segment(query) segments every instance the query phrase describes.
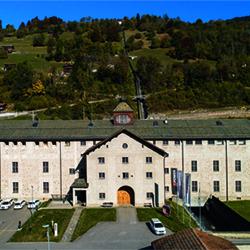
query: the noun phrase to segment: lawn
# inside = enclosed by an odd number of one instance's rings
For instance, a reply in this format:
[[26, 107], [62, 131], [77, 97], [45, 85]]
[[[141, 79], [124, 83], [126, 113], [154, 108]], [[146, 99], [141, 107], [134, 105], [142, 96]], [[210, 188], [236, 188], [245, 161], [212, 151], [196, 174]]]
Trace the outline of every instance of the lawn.
[[[50, 237], [50, 241], [55, 242], [60, 242], [63, 235], [74, 212], [74, 209], [43, 209], [34, 213], [33, 216], [28, 219], [22, 226], [22, 230], [18, 231], [12, 236], [8, 242], [47, 242], [47, 229], [42, 227], [45, 225], [50, 224], [49, 233]], [[54, 221], [54, 223], [58, 223], [58, 237], [53, 236], [51, 222]], [[33, 230], [29, 231], [29, 230], [31, 225]]]
[[[137, 216], [139, 221], [142, 222], [148, 222], [153, 218], [158, 218], [165, 226], [167, 228], [173, 232], [178, 232], [190, 227], [189, 224], [189, 216], [185, 211], [184, 214], [184, 222], [183, 224], [182, 217], [182, 208], [183, 207], [179, 206], [179, 218], [177, 215], [177, 204], [173, 202], [168, 201], [165, 203], [170, 206], [171, 210], [171, 214], [167, 217], [163, 215], [162, 210], [161, 208], [137, 208]], [[191, 227], [197, 228], [198, 227], [196, 223], [192, 220], [191, 221]]]
[[90, 209], [86, 208], [84, 209], [83, 209], [79, 219], [78, 222], [77, 226], [71, 239], [71, 243], [72, 242], [85, 233], [90, 229], [95, 226], [100, 222], [115, 222], [116, 220], [116, 209], [114, 208], [104, 208], [106, 209], [100, 208], [96, 208]]
[[250, 208], [250, 201], [236, 200], [238, 201], [228, 201], [223, 203], [226, 205], [236, 212], [241, 216], [250, 222], [250, 212], [249, 214]]

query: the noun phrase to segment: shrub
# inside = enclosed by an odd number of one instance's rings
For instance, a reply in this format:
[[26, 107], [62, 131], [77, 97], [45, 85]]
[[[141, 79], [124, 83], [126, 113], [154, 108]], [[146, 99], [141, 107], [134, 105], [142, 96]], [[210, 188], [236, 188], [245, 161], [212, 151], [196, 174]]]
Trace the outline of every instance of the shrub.
[[140, 33], [136, 33], [135, 36], [136, 39], [141, 39], [142, 38], [142, 34]]

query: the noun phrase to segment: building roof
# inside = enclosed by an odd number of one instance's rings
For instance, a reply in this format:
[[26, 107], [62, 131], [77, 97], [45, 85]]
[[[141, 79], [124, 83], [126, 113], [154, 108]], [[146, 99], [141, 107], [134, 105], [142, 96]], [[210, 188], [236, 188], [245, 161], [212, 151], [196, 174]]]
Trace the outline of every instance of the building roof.
[[129, 131], [125, 128], [124, 128], [108, 138], [102, 141], [97, 144], [86, 150], [84, 154], [88, 155], [90, 153], [94, 151], [98, 148], [99, 148], [103, 145], [110, 141], [114, 138], [118, 137], [121, 133], [123, 133], [136, 140], [152, 150], [163, 156], [168, 156], [168, 155], [165, 151], [160, 148], [159, 148], [151, 143], [150, 143], [146, 141], [134, 134]]
[[124, 112], [128, 111], [132, 112], [133, 111], [130, 107], [126, 102], [121, 102], [121, 104], [120, 102], [114, 111], [115, 112]]
[[238, 249], [231, 241], [221, 238], [193, 228], [189, 228], [171, 235], [166, 236], [151, 242], [151, 244], [154, 250], [162, 250], [166, 249], [179, 250], [179, 249], [186, 250], [190, 249], [191, 250], [199, 249], [203, 250], [225, 249], [229, 250], [230, 249]]
[[73, 188], [85, 188], [89, 186], [87, 185], [86, 182], [84, 178], [78, 178], [80, 179], [75, 179], [72, 185], [70, 186]]
[[[132, 126], [126, 126], [126, 129], [132, 133], [146, 140], [164, 140], [199, 139], [250, 139], [250, 121], [243, 119], [227, 119], [223, 120], [213, 119], [197, 120], [168, 120], [166, 123], [166, 120], [135, 120]], [[103, 140], [120, 131], [125, 126], [114, 126], [113, 121], [111, 120], [96, 120], [91, 123], [87, 120], [58, 120], [38, 121], [25, 120], [21, 121], [0, 121], [0, 141], [13, 140], [63, 140]], [[218, 121], [222, 123], [218, 126]]]

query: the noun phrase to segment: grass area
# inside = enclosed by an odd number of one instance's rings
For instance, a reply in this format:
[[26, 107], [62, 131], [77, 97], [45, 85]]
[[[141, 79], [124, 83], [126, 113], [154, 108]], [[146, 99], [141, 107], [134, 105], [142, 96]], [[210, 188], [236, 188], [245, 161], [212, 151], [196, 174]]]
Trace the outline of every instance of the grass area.
[[7, 121], [8, 120], [12, 121], [15, 120], [13, 121], [17, 120], [15, 121], [24, 120], [32, 120], [32, 117], [27, 115], [19, 115], [21, 116], [17, 116], [13, 118], [4, 119], [0, 119], [0, 121]]
[[223, 203], [226, 205], [236, 212], [241, 216], [250, 222], [250, 212], [249, 214], [250, 206], [250, 201], [248, 200], [246, 201], [242, 200], [239, 200], [235, 201], [228, 201]]
[[[189, 216], [184, 210], [184, 222], [183, 224], [182, 217], [183, 211], [181, 206], [179, 206], [179, 218], [177, 215], [177, 204], [173, 202], [167, 200], [166, 204], [170, 206], [171, 210], [171, 214], [167, 217], [163, 215], [162, 210], [161, 208], [137, 208], [137, 216], [139, 221], [142, 222], [148, 222], [153, 218], [158, 218], [165, 226], [167, 228], [173, 232], [178, 232], [190, 227], [189, 224]], [[191, 219], [191, 227], [195, 227], [194, 228], [198, 227], [196, 223]]]
[[52, 201], [52, 199], [48, 199], [50, 200], [43, 202], [39, 208], [43, 208], [48, 206]]
[[100, 208], [96, 208], [90, 209], [87, 208], [83, 209], [79, 219], [78, 222], [77, 226], [72, 237], [71, 242], [72, 242], [85, 233], [90, 229], [100, 222], [115, 222], [116, 220], [116, 209], [114, 208], [104, 208], [106, 209]]
[[[43, 209], [34, 213], [34, 215], [27, 220], [22, 227], [22, 230], [18, 231], [12, 236], [8, 242], [47, 242], [47, 229], [42, 227], [45, 225], [50, 224], [49, 231], [50, 241], [55, 242], [60, 242], [61, 239], [75, 210], [73, 209]], [[58, 223], [58, 237], [53, 236], [51, 224], [52, 220], [56, 223]], [[29, 231], [30, 225], [31, 225], [33, 230]]]

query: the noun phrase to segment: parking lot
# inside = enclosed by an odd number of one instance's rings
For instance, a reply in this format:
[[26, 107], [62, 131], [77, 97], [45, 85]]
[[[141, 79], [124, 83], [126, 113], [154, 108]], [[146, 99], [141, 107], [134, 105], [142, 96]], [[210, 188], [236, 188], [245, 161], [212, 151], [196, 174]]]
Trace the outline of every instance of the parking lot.
[[0, 208], [0, 243], [3, 243], [7, 241], [17, 230], [19, 221], [21, 221], [22, 225], [31, 215], [31, 213], [30, 209], [27, 209], [27, 204], [25, 207], [19, 210], [15, 210], [14, 211], [13, 206], [7, 210], [1, 210]]

